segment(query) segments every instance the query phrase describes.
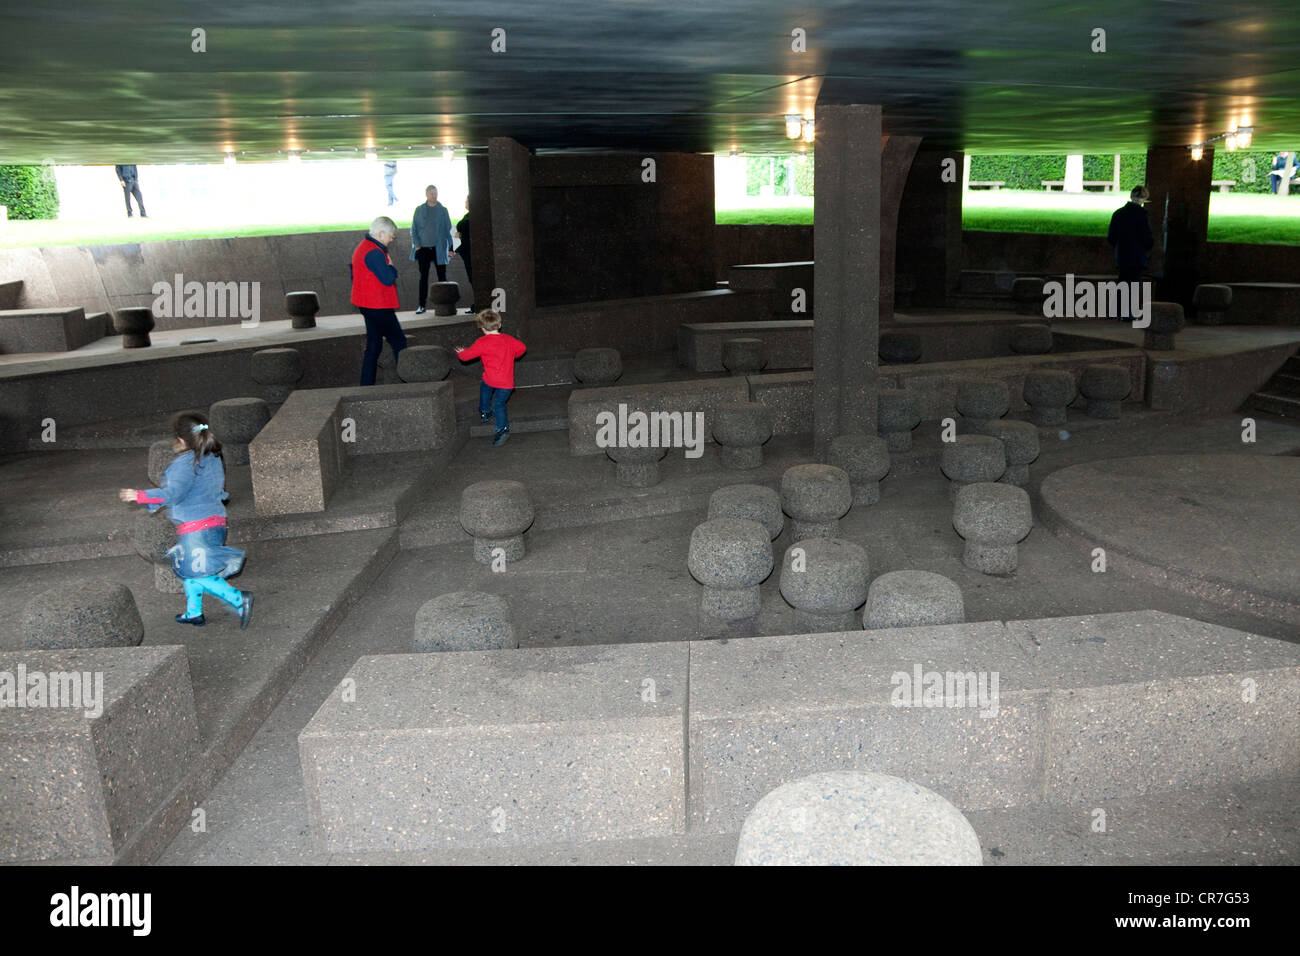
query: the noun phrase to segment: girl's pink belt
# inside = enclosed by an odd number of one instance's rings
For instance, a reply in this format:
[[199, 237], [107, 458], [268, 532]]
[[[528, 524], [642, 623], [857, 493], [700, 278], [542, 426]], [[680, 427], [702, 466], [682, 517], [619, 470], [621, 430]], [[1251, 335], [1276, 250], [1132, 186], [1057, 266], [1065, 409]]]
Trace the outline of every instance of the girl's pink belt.
[[207, 518], [198, 520], [181, 523], [177, 526], [177, 534], [184, 534], [196, 532], [215, 527], [221, 527], [226, 525], [226, 518], [222, 516], [212, 516]]

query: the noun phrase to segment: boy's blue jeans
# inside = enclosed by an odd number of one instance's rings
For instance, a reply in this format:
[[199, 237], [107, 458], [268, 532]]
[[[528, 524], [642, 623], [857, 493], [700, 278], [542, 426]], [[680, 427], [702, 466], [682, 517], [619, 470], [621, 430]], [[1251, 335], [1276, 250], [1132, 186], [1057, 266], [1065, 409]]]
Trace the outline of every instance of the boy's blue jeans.
[[509, 429], [509, 424], [506, 409], [506, 404], [514, 389], [494, 388], [481, 382], [480, 386], [479, 407], [480, 415], [486, 415], [490, 411], [495, 421], [495, 430], [498, 434]]

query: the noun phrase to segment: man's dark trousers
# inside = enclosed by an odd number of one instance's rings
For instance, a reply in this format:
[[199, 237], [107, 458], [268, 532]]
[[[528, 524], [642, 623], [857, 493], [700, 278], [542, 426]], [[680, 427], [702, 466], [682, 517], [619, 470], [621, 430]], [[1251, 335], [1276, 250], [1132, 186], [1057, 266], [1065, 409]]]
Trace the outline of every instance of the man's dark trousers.
[[446, 281], [446, 264], [439, 264], [434, 261], [436, 256], [435, 249], [423, 247], [416, 251], [416, 258], [419, 268], [419, 288], [418, 303], [421, 308], [426, 306], [429, 283], [430, 264], [434, 266], [440, 282]]
[[366, 346], [360, 384], [364, 386], [375, 385], [378, 359], [382, 350], [383, 340], [387, 338], [396, 359], [402, 349], [406, 347], [407, 341], [398, 321], [395, 310], [360, 308], [366, 327]]
[[132, 194], [135, 197], [137, 206], [142, 217], [146, 215], [143, 203], [142, 196], [137, 179], [124, 179], [123, 184], [124, 198], [127, 212], [129, 217], [133, 215], [131, 200]]
[[1132, 308], [1135, 300], [1132, 293], [1136, 290], [1135, 284], [1142, 280], [1143, 267], [1129, 269], [1118, 269], [1118, 278], [1120, 282], [1126, 284], [1131, 293], [1127, 299], [1130, 309], [1122, 315], [1112, 317], [1122, 321], [1129, 322], [1133, 321]]

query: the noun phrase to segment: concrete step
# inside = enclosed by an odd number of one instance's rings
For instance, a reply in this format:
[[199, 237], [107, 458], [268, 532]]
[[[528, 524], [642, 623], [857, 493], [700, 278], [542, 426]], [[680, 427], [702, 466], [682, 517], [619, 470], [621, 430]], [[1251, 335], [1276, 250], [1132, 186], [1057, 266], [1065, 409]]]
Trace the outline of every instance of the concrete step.
[[1281, 371], [1293, 375], [1300, 375], [1300, 355], [1292, 355], [1286, 361], [1282, 367]]
[[23, 279], [0, 281], [0, 310], [16, 309], [21, 296], [23, 285]]
[[1300, 419], [1300, 398], [1268, 392], [1258, 392], [1251, 395], [1248, 401], [1248, 406], [1253, 409], [1270, 413], [1283, 417]]
[[[559, 414], [527, 416], [516, 416], [513, 412], [510, 416], [510, 430], [512, 434], [552, 431], [563, 431], [568, 429], [568, 416]], [[495, 426], [491, 419], [486, 423], [476, 423], [470, 426], [469, 437], [489, 437], [495, 435]]]
[[81, 307], [71, 308], [16, 309], [0, 309], [0, 353], [12, 354], [17, 353], [62, 352], [72, 351], [103, 337], [105, 326], [102, 318], [89, 319]]

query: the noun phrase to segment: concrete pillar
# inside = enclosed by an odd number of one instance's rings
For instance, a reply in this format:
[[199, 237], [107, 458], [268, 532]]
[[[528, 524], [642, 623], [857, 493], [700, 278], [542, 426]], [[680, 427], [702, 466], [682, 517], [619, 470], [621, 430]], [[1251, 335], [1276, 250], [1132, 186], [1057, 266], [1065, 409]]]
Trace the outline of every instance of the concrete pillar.
[[898, 217], [896, 248], [896, 273], [911, 273], [916, 283], [912, 298], [916, 305], [942, 306], [948, 296], [957, 292], [962, 262], [962, 189], [959, 183], [943, 181], [944, 160], [952, 159], [956, 165], [968, 169], [970, 156], [957, 149], [948, 149], [926, 143], [916, 153], [904, 187]]
[[1289, 194], [1296, 165], [1297, 158], [1295, 152], [1289, 152], [1284, 166], [1281, 171], [1282, 175], [1279, 183], [1277, 195], [1283, 198], [1287, 197]]
[[890, 135], [885, 140], [882, 151], [881, 187], [880, 322], [892, 321], [894, 313], [896, 262], [896, 249], [901, 199], [921, 138]]
[[506, 330], [527, 343], [530, 323], [536, 306], [530, 156], [529, 151], [516, 141], [504, 136], [489, 139], [488, 158], [493, 256], [495, 287], [504, 290], [507, 319]]
[[1083, 157], [1081, 153], [1076, 155], [1067, 155], [1063, 191], [1067, 193], [1080, 193], [1084, 192], [1083, 183]]
[[818, 105], [816, 112], [814, 231], [815, 268], [814, 287], [817, 329], [814, 339], [814, 454], [819, 461], [826, 461], [832, 439], [842, 433], [875, 434], [879, 330], [881, 175], [882, 152], [881, 107], [873, 105]]
[[470, 206], [471, 264], [475, 277], [473, 285], [474, 299], [473, 308], [478, 311], [491, 307], [491, 290], [496, 287], [495, 264], [493, 241], [490, 196], [489, 161], [487, 155], [469, 155], [467, 159], [468, 185]]
[[1192, 160], [1190, 151], [1184, 146], [1149, 149], [1147, 153], [1147, 185], [1150, 195], [1148, 210], [1155, 241], [1148, 270], [1157, 280], [1156, 295], [1159, 300], [1178, 302], [1190, 308], [1195, 285], [1199, 284], [1208, 231], [1208, 216], [1213, 163], [1213, 149], [1206, 148], [1202, 160]]

